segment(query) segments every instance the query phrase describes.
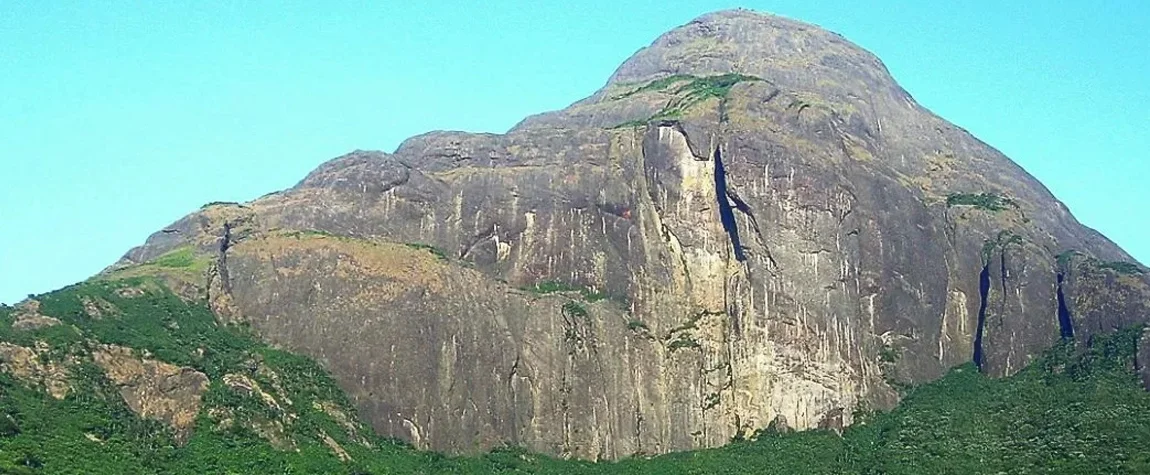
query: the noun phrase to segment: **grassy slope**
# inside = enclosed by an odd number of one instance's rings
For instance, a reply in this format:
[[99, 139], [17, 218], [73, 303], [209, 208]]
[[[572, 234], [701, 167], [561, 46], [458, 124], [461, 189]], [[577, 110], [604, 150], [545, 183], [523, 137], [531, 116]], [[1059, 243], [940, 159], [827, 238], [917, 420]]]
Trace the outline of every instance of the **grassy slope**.
[[[597, 464], [558, 460], [509, 448], [474, 457], [454, 458], [415, 450], [344, 426], [311, 403], [332, 402], [354, 417], [354, 412], [331, 379], [314, 361], [266, 346], [241, 327], [220, 327], [204, 304], [184, 302], [153, 281], [135, 278], [115, 281], [91, 281], [41, 296], [41, 313], [62, 320], [63, 325], [31, 331], [12, 330], [13, 309], [0, 307], [0, 340], [29, 347], [39, 340], [50, 343], [49, 359], [77, 358], [70, 375], [74, 390], [60, 401], [5, 374], [0, 374], [0, 473], [538, 473], [721, 474], [725, 473], [894, 474], [945, 473], [1150, 473], [1150, 396], [1141, 389], [1131, 369], [1137, 330], [1129, 330], [1098, 342], [1085, 352], [1059, 347], [1016, 376], [997, 380], [982, 377], [970, 364], [955, 369], [943, 379], [914, 389], [893, 412], [867, 415], [842, 436], [818, 431], [787, 434], [760, 433], [750, 441], [739, 441], [722, 448]], [[149, 351], [153, 358], [203, 371], [212, 380], [193, 436], [186, 445], [177, 446], [165, 425], [136, 418], [88, 355], [98, 341]], [[291, 400], [292, 419], [220, 383], [225, 373], [246, 373], [266, 388], [278, 383], [249, 370], [255, 360], [277, 374], [282, 397]], [[284, 421], [284, 433], [297, 449], [279, 450], [242, 422], [224, 429], [206, 413], [213, 408], [226, 408], [236, 421]], [[109, 303], [116, 311], [97, 319], [84, 313], [83, 298]], [[353, 461], [343, 463], [321, 442], [319, 433], [328, 434], [347, 450]], [[124, 298], [115, 291], [125, 286], [147, 289], [143, 296]]]

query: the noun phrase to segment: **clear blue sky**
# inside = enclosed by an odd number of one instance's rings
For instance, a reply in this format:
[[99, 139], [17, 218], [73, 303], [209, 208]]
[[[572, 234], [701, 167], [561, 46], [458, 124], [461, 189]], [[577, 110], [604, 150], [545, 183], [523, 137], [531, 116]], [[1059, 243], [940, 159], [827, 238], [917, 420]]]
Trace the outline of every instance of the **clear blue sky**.
[[877, 54], [916, 100], [1011, 156], [1054, 191], [1083, 222], [1102, 231], [1140, 259], [1150, 263], [1150, 186], [1150, 13], [1150, 1], [1123, 1], [1010, 2], [992, 1], [940, 2], [705, 1], [455, 2], [59, 1], [1, 0], [0, 15], [0, 302], [11, 302], [84, 279], [109, 264], [150, 233], [212, 200], [245, 201], [292, 185], [320, 162], [357, 148], [391, 150], [405, 137], [433, 129], [503, 132], [527, 114], [563, 107], [599, 88], [619, 63], [659, 34], [707, 11], [740, 6], [776, 13], [828, 27]]

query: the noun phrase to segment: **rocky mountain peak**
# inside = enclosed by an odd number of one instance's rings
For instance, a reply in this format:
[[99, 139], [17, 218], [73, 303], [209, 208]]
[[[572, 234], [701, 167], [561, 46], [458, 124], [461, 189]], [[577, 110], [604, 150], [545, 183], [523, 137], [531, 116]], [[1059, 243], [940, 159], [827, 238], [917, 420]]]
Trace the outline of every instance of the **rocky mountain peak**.
[[379, 434], [407, 439], [418, 447], [457, 452], [511, 443], [557, 455], [597, 459], [718, 445], [772, 423], [797, 428], [840, 428], [853, 422], [854, 408], [892, 406], [904, 384], [929, 381], [968, 361], [994, 377], [1014, 374], [1061, 339], [1088, 342], [1095, 335], [1144, 321], [1150, 288], [1147, 271], [1106, 238], [1079, 223], [1037, 180], [993, 148], [913, 102], [874, 56], [825, 29], [774, 16], [736, 9], [706, 15], [661, 36], [624, 63], [599, 92], [562, 110], [529, 117], [506, 134], [435, 132], [409, 138], [393, 153], [357, 152], [329, 161], [289, 190], [245, 204], [211, 204], [174, 223], [125, 256], [119, 272], [157, 272], [208, 301], [221, 318], [247, 321], [264, 340], [323, 360]]
[[858, 95], [867, 90], [898, 88], [885, 67], [877, 57], [835, 33], [814, 25], [777, 16], [744, 9], [736, 9], [708, 13], [662, 35], [649, 46], [640, 50], [621, 65], [610, 78], [608, 84], [644, 82], [671, 75], [688, 75], [703, 76], [734, 73], [760, 77], [784, 88], [834, 92], [843, 87]]
[[734, 83], [758, 81], [761, 87], [743, 88], [742, 95], [756, 97], [749, 102], [769, 101], [782, 92], [787, 100], [798, 100], [811, 105], [834, 105], [838, 112], [849, 111], [874, 132], [879, 132], [878, 115], [887, 115], [892, 126], [900, 126], [909, 109], [918, 112], [919, 107], [907, 92], [900, 87], [877, 57], [839, 35], [815, 25], [745, 9], [734, 9], [708, 13], [663, 34], [622, 63], [599, 91], [565, 109], [529, 117], [511, 131], [535, 128], [608, 127], [622, 123], [647, 119], [665, 108], [668, 97], [637, 93], [658, 92], [674, 93], [693, 90], [692, 80], [730, 80], [722, 86], [724, 96]]

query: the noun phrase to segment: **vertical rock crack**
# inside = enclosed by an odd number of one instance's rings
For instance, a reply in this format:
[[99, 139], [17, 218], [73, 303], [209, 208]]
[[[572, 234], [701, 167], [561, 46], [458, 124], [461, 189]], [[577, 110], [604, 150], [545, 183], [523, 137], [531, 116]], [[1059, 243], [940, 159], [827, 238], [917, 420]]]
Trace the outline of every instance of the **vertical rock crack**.
[[[738, 228], [735, 218], [734, 209], [737, 204], [733, 206], [728, 191], [726, 175], [722, 160], [720, 147], [716, 147], [714, 154], [715, 179], [716, 195], [721, 222], [730, 240], [736, 260], [741, 262], [746, 260], [746, 253], [742, 246]], [[745, 203], [741, 205], [745, 207]]]
[[1063, 272], [1058, 272], [1057, 276], [1056, 297], [1057, 295], [1058, 310], [1057, 312], [1061, 338], [1065, 340], [1072, 340], [1074, 337], [1074, 333], [1072, 315], [1067, 304], [1064, 292], [1064, 284], [1065, 276]]
[[778, 265], [770, 251], [756, 218], [750, 207], [738, 194], [733, 188], [728, 185], [726, 171], [722, 159], [721, 149], [717, 146], [713, 155], [715, 174], [716, 197], [722, 224], [730, 239], [736, 259], [741, 262], [747, 260], [746, 250], [742, 245], [738, 227], [735, 217], [735, 210], [745, 215], [750, 223], [755, 237], [762, 248], [769, 263], [769, 269], [776, 269]]
[[232, 244], [232, 224], [226, 221], [223, 226], [223, 233], [219, 248], [219, 255], [217, 265], [217, 269], [218, 275], [221, 280], [221, 285], [224, 292], [230, 294], [232, 290], [227, 265], [227, 252], [230, 248]]
[[979, 288], [980, 301], [973, 353], [973, 361], [980, 371], [983, 369], [985, 359], [983, 345], [983, 340], [985, 323], [991, 285], [989, 266], [989, 262], [985, 262], [980, 273]]

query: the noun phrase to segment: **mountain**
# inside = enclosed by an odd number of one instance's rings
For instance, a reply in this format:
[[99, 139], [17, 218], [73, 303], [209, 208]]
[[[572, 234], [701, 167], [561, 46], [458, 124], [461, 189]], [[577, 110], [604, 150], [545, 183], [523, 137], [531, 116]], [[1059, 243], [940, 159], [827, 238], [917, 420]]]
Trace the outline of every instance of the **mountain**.
[[[626, 61], [598, 93], [564, 110], [528, 118], [504, 135], [435, 132], [407, 139], [394, 153], [358, 151], [325, 163], [292, 188], [245, 204], [213, 204], [178, 221], [127, 254], [116, 270], [187, 251], [205, 262], [206, 274], [180, 280], [187, 295], [205, 294], [220, 317], [249, 322], [262, 339], [323, 361], [377, 432], [435, 450], [466, 452], [509, 442], [547, 453], [596, 459], [713, 446], [776, 420], [793, 428], [847, 425], [856, 406], [891, 407], [898, 399], [895, 383], [933, 381], [953, 366], [972, 360], [988, 375], [1011, 375], [1065, 335], [1085, 342], [1098, 331], [1142, 321], [1149, 287], [1139, 265], [1113, 243], [1079, 223], [1042, 185], [1003, 155], [916, 104], [875, 57], [832, 33], [801, 23], [743, 10], [709, 14], [667, 33]], [[1094, 299], [1103, 290], [1123, 299]]]
[[[194, 447], [227, 420], [247, 437], [286, 449], [360, 453], [382, 444], [353, 422], [356, 413], [380, 436], [403, 439], [418, 449], [470, 454], [509, 444], [549, 455], [595, 460], [720, 446], [770, 427], [866, 434], [858, 415], [894, 408], [912, 386], [934, 381], [965, 364], [965, 388], [999, 383], [966, 380], [974, 372], [1029, 384], [1047, 377], [1025, 372], [1053, 347], [1097, 348], [1117, 330], [1140, 327], [1150, 315], [1150, 275], [1118, 246], [1080, 223], [1038, 181], [997, 151], [917, 104], [874, 56], [835, 34], [800, 22], [743, 10], [710, 13], [665, 34], [622, 64], [600, 91], [568, 108], [527, 118], [503, 135], [437, 131], [408, 139], [393, 153], [357, 151], [324, 163], [294, 187], [247, 203], [211, 203], [159, 231], [55, 308], [38, 298], [8, 312], [10, 331], [48, 332], [64, 340], [5, 336], [8, 372], [37, 382], [51, 397], [75, 385], [64, 374], [83, 367], [92, 394], [120, 394], [131, 412], [170, 427], [173, 446]], [[1131, 332], [1113, 375], [1140, 372], [1150, 382], [1150, 338]], [[139, 297], [171, 318], [151, 321], [143, 306], [130, 319], [95, 316], [120, 314]], [[1076, 381], [1079, 396], [1047, 389], [1051, 399], [1095, 396], [1096, 383]], [[293, 360], [304, 354], [320, 365], [281, 367], [263, 361]], [[309, 376], [268, 392], [284, 374]], [[191, 311], [196, 323], [178, 320]]]

